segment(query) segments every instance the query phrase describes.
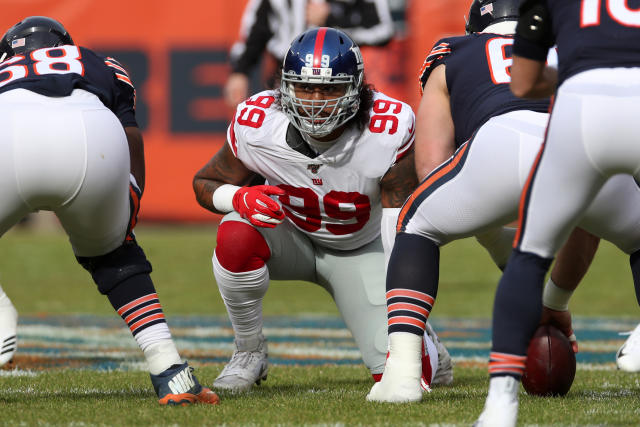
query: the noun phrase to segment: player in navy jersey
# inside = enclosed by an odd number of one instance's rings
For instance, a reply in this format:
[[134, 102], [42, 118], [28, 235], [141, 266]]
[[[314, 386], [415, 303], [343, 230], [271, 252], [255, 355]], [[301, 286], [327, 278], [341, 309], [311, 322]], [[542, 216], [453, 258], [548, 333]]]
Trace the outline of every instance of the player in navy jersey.
[[[125, 69], [113, 58], [99, 56], [87, 48], [76, 46], [62, 24], [48, 17], [32, 16], [21, 21], [7, 31], [0, 41], [0, 123], [3, 131], [0, 141], [0, 237], [30, 211], [45, 210], [54, 212], [68, 235], [74, 253], [79, 263], [90, 273], [98, 288], [127, 324], [148, 363], [152, 383], [161, 404], [218, 403], [217, 395], [199, 384], [187, 363], [181, 360], [170, 333], [150, 275], [151, 266], [133, 233], [145, 181], [143, 140], [135, 119], [135, 88]], [[13, 328], [15, 337], [15, 316], [0, 316], [0, 332]], [[0, 313], [9, 311], [5, 304], [0, 306]], [[8, 301], [3, 291], [0, 300]]]
[[[573, 288], [558, 288], [540, 298], [542, 282], [556, 252], [576, 224], [584, 218], [585, 211], [610, 183], [619, 177], [640, 179], [640, 146], [638, 142], [640, 105], [640, 1], [526, 0], [521, 6], [514, 47], [511, 88], [515, 94], [524, 97], [556, 96], [544, 144], [522, 195], [518, 230], [513, 252], [498, 286], [494, 305], [492, 350], [489, 370], [491, 375], [488, 398], [477, 425], [515, 426], [517, 421], [518, 385], [525, 366], [527, 347], [541, 318], [542, 304], [550, 300], [564, 309], [552, 314], [557, 322], [568, 322], [567, 305]], [[627, 233], [627, 238], [617, 243], [629, 256], [637, 298], [640, 303], [640, 241], [637, 220], [617, 222], [619, 215], [633, 216], [622, 199], [622, 204], [612, 204], [609, 217], [602, 217], [599, 226], [602, 230], [615, 229], [621, 234]], [[560, 61], [558, 70], [545, 66], [546, 53], [556, 43]]]
[[[504, 226], [517, 218], [520, 194], [536, 155], [540, 148], [548, 118], [548, 100], [525, 100], [515, 97], [509, 89], [512, 44], [518, 11], [519, 0], [476, 0], [471, 4], [467, 35], [442, 39], [437, 42], [425, 61], [420, 79], [423, 95], [416, 119], [416, 167], [421, 183], [405, 203], [400, 212], [396, 237], [387, 275], [387, 298], [390, 353], [382, 380], [373, 387], [367, 398], [372, 401], [401, 402], [421, 399], [415, 369], [407, 369], [419, 353], [418, 339], [435, 302], [439, 278], [439, 248], [451, 241], [474, 235], [488, 250], [498, 267], [504, 268], [510, 252], [515, 230]], [[588, 268], [597, 247], [598, 238], [577, 228], [552, 273], [549, 285], [557, 282], [565, 286], [576, 286]], [[614, 179], [593, 204], [582, 226], [589, 231], [601, 231], [592, 224], [605, 213], [619, 191], [637, 196], [627, 198], [639, 209], [638, 191], [632, 179]], [[555, 52], [551, 50], [548, 60], [555, 63]]]

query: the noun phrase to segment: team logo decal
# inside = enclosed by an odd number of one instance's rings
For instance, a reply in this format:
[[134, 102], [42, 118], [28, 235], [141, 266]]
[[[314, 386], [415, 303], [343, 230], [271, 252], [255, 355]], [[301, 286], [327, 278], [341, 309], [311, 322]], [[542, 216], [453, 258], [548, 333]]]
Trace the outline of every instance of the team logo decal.
[[317, 174], [319, 169], [322, 165], [323, 164], [308, 164], [307, 169], [313, 173], [313, 174]]

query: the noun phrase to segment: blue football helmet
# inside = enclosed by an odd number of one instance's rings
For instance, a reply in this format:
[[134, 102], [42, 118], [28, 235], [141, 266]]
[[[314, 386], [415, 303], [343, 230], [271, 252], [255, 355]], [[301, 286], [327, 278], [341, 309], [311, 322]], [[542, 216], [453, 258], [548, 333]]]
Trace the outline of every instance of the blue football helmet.
[[[315, 137], [324, 137], [347, 122], [358, 113], [360, 102], [360, 92], [363, 82], [363, 60], [359, 47], [344, 32], [331, 28], [322, 27], [308, 30], [296, 37], [290, 46], [283, 62], [282, 76], [280, 89], [282, 109], [294, 126], [302, 133]], [[296, 96], [295, 85], [341, 85], [345, 90], [335, 90], [343, 95], [331, 99], [321, 100], [312, 100], [302, 99]]]
[[24, 19], [8, 29], [0, 41], [0, 62], [13, 56], [26, 53], [36, 49], [47, 47], [52, 47], [64, 45], [72, 45], [73, 41], [71, 37], [64, 27], [57, 21], [51, 18], [42, 16], [32, 16]]

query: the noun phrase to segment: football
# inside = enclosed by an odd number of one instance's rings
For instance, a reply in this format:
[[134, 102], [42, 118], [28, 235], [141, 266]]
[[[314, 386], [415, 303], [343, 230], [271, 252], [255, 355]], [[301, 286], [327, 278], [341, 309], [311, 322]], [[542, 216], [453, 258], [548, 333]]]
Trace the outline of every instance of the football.
[[527, 394], [543, 396], [563, 396], [567, 394], [575, 377], [576, 367], [576, 359], [569, 339], [558, 329], [551, 325], [541, 325], [536, 331], [528, 347], [525, 371], [521, 381]]

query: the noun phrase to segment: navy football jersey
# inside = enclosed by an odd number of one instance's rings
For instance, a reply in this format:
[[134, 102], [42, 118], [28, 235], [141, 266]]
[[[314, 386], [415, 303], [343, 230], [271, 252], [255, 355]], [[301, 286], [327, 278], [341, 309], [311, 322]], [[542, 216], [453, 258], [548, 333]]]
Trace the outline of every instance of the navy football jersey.
[[135, 117], [135, 89], [125, 69], [113, 58], [99, 56], [90, 50], [82, 47], [67, 45], [51, 48], [43, 48], [32, 51], [25, 55], [16, 55], [0, 63], [0, 93], [15, 89], [25, 89], [50, 97], [68, 97], [74, 89], [83, 89], [96, 95], [106, 107], [116, 115], [124, 127], [137, 125]]
[[422, 88], [434, 68], [441, 64], [445, 64], [446, 81], [450, 97], [451, 114], [454, 122], [456, 148], [468, 140], [479, 127], [492, 117], [516, 110], [531, 110], [539, 112], [548, 112], [549, 100], [526, 100], [515, 97], [509, 89], [513, 37], [486, 33], [476, 33], [468, 35], [441, 39], [436, 44], [424, 62], [420, 78]]
[[515, 49], [518, 55], [533, 59], [543, 58], [548, 45], [556, 42], [559, 61], [559, 84], [571, 76], [588, 69], [619, 67], [640, 67], [640, 0], [541, 0], [528, 2], [531, 7], [538, 3], [548, 10], [551, 22], [547, 27], [549, 35], [544, 42], [530, 42], [517, 35]]

